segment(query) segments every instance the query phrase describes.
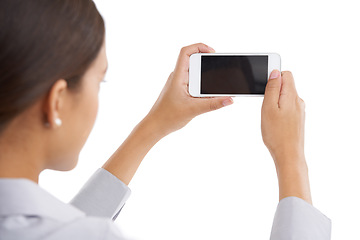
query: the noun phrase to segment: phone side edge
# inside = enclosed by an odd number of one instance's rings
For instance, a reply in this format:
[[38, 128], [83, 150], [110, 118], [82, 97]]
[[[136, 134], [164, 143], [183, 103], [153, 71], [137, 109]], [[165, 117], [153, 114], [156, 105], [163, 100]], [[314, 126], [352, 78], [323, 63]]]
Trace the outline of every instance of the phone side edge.
[[201, 53], [195, 53], [191, 55], [190, 54], [189, 67], [189, 85], [188, 90], [190, 95], [194, 97], [200, 97], [200, 88], [201, 60]]

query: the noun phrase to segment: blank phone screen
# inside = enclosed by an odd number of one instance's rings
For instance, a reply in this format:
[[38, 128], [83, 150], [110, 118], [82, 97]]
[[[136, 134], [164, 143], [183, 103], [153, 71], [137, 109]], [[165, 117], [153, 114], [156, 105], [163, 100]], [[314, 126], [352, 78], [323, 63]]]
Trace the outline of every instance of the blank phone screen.
[[227, 55], [213, 56], [203, 56], [201, 58], [201, 94], [264, 94], [267, 81], [268, 71], [268, 56], [259, 55], [225, 56]]

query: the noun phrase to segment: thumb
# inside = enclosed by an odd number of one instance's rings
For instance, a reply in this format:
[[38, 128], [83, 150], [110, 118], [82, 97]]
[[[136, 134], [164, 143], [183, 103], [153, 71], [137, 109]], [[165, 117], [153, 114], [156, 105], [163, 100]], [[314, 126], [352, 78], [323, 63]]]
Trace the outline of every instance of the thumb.
[[230, 97], [215, 97], [211, 98], [202, 98], [201, 111], [203, 113], [204, 113], [216, 110], [229, 105], [233, 104], [233, 99]]
[[273, 70], [271, 74], [270, 75], [265, 91], [263, 104], [267, 104], [272, 105], [278, 107], [281, 88], [282, 83], [281, 76], [279, 70]]

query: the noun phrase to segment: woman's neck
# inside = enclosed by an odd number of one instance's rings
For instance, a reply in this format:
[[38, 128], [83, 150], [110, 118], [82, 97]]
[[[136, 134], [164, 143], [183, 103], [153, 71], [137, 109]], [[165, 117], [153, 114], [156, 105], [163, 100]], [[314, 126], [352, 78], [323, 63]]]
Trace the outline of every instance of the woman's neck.
[[19, 135], [13, 132], [12, 134], [8, 134], [0, 136], [0, 178], [25, 178], [38, 183], [39, 175], [43, 169], [43, 158], [41, 152], [38, 150], [41, 150], [38, 143], [32, 139], [26, 139], [27, 134], [23, 134], [20, 138]]
[[[42, 170], [39, 171], [37, 167], [30, 161], [19, 161], [13, 158], [3, 158], [1, 151], [0, 153], [1, 154], [0, 161], [0, 178], [25, 178], [30, 180], [36, 183], [38, 183], [39, 175], [41, 171]], [[22, 158], [26, 160], [26, 157]]]

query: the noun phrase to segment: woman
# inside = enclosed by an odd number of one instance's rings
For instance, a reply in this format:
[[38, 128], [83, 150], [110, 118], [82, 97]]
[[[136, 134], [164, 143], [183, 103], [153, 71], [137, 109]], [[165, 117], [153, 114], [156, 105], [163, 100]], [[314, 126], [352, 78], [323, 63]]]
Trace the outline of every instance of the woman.
[[[104, 39], [104, 23], [93, 2], [89, 0], [1, 0], [0, 5], [0, 218], [0, 239], [121, 239], [121, 234], [113, 223], [130, 194], [128, 185], [145, 155], [162, 137], [183, 127], [195, 116], [232, 104], [231, 97], [206, 98], [191, 98], [187, 91], [189, 55], [198, 52], [215, 52], [212, 48], [201, 43], [182, 48], [175, 69], [170, 75], [159, 97], [153, 107], [125, 141], [102, 167], [98, 169], [70, 204], [64, 204], [38, 186], [38, 175], [45, 169], [66, 171], [75, 168], [79, 153], [93, 126], [97, 114], [99, 86], [107, 67]], [[304, 150], [304, 103], [297, 95], [291, 72], [273, 71], [267, 85], [262, 110], [262, 129], [263, 139], [274, 160], [278, 174], [280, 199], [271, 234], [271, 239], [330, 239], [330, 220], [312, 206]]]

